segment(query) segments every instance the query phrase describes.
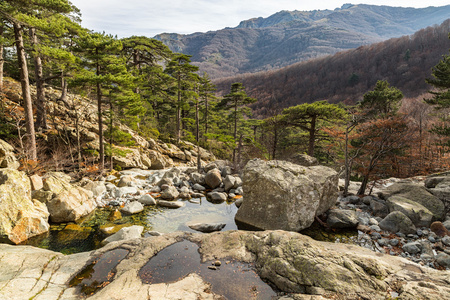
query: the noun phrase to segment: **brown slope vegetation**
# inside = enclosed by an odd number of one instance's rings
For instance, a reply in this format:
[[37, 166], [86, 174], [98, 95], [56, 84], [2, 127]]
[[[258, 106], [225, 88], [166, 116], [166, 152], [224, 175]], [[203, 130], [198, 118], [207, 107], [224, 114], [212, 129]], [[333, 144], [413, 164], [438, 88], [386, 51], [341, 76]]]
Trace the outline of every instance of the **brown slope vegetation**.
[[422, 28], [443, 22], [450, 14], [450, 5], [439, 7], [430, 7], [421, 9], [370, 5], [353, 5], [349, 4], [334, 10], [298, 11], [281, 11], [267, 18], [257, 18], [243, 21], [235, 28], [226, 28], [221, 30], [186, 35], [162, 33], [154, 38], [163, 41], [172, 51], [192, 55], [192, 62], [200, 67], [200, 72], [207, 72], [211, 78], [219, 78], [238, 74], [276, 69], [299, 62], [370, 44], [391, 38], [412, 34]]
[[378, 80], [386, 80], [392, 85], [398, 88], [408, 97], [415, 97], [427, 91], [431, 87], [425, 83], [425, 79], [431, 76], [431, 69], [448, 51], [450, 47], [449, 33], [450, 29], [450, 19], [440, 25], [423, 29], [410, 36], [395, 38], [382, 42], [338, 53], [334, 55], [299, 63], [277, 70], [243, 75], [221, 79], [215, 81], [219, 94], [226, 94], [233, 82], [242, 82], [250, 96], [259, 99], [252, 107], [256, 116], [263, 117], [287, 107], [326, 99], [332, 103], [344, 102], [349, 103], [355, 103], [362, 99], [362, 95], [372, 88]]

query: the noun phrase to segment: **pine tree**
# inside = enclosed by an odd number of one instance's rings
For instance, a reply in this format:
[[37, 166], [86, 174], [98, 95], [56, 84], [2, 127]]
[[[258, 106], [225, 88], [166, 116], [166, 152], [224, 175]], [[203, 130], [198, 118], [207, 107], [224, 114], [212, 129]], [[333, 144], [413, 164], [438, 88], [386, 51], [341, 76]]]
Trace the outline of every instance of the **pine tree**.
[[[431, 105], [435, 106], [436, 109], [441, 110], [445, 110], [450, 108], [450, 55], [444, 55], [441, 61], [437, 65], [433, 67], [432, 72], [432, 77], [426, 80], [428, 84], [432, 85], [435, 89], [429, 92], [434, 96], [429, 99], [425, 99], [425, 102]], [[450, 127], [445, 123], [439, 126], [436, 125], [431, 131], [437, 134], [446, 137], [450, 137]], [[450, 144], [450, 142], [446, 143]], [[450, 33], [449, 36], [450, 39]]]
[[173, 57], [167, 66], [165, 71], [169, 74], [175, 79], [176, 85], [175, 84], [174, 89], [176, 96], [176, 101], [175, 105], [176, 109], [176, 140], [178, 144], [181, 140], [182, 124], [182, 111], [188, 102], [189, 98], [190, 98], [194, 95], [193, 93], [194, 85], [192, 84], [194, 79], [198, 78], [194, 72], [198, 71], [198, 67], [190, 64], [190, 57], [192, 56], [176, 53]]
[[395, 114], [398, 110], [400, 106], [401, 100], [403, 97], [403, 93], [395, 87], [390, 87], [390, 84], [386, 81], [381, 81], [381, 80], [376, 83], [375, 89], [364, 94], [363, 100], [360, 104], [361, 108], [365, 111], [365, 116], [371, 116], [378, 117], [382, 115]]
[[71, 14], [78, 13], [78, 9], [71, 4], [68, 0], [57, 0], [53, 1], [39, 0], [33, 1], [11, 1], [11, 7], [14, 8], [14, 17], [21, 22], [24, 29], [28, 28], [29, 38], [30, 36], [31, 49], [30, 53], [33, 58], [36, 88], [36, 122], [35, 127], [38, 129], [47, 127], [46, 120], [46, 105], [44, 85], [45, 81], [43, 67], [43, 59], [40, 48], [45, 49], [51, 38], [60, 36], [67, 32], [67, 27], [72, 26], [77, 17]]
[[207, 73], [204, 73], [204, 74], [200, 79], [199, 93], [200, 99], [203, 105], [203, 112], [204, 134], [208, 134], [210, 115], [212, 111], [211, 108], [211, 101], [214, 101], [216, 98], [214, 93], [216, 90], [216, 88], [214, 84], [212, 84]]
[[29, 155], [31, 160], [36, 160], [37, 158], [36, 144], [32, 102], [30, 88], [28, 68], [26, 57], [23, 35], [24, 35], [24, 26], [25, 24], [16, 17], [20, 12], [16, 6], [18, 4], [13, 5], [12, 1], [5, 1], [0, 3], [0, 14], [4, 17], [2, 18], [11, 24], [13, 28], [18, 61], [18, 66], [20, 71], [20, 75], [22, 91], [22, 96], [24, 103], [24, 109]]
[[288, 108], [282, 111], [283, 121], [286, 125], [300, 128], [308, 133], [308, 155], [314, 156], [314, 152], [317, 136], [323, 125], [323, 121], [331, 122], [334, 120], [339, 120], [345, 118], [346, 114], [345, 110], [337, 105], [328, 103], [327, 101], [319, 101], [312, 103], [307, 103]]
[[[132, 86], [133, 77], [127, 72], [125, 61], [119, 54], [122, 49], [122, 43], [115, 37], [101, 33], [89, 33], [80, 37], [77, 41], [77, 51], [82, 54], [84, 67], [74, 78], [74, 84], [91, 86], [95, 88], [97, 101], [98, 128], [99, 142], [99, 166], [102, 171], [105, 165], [105, 159], [103, 123], [103, 106], [108, 100], [112, 101], [110, 97], [110, 92], [113, 91], [117, 92], [121, 88]], [[135, 99], [134, 95], [129, 95], [129, 97], [125, 97], [127, 100], [131, 98]], [[122, 99], [119, 101], [126, 101]]]
[[[230, 89], [230, 93], [224, 96], [218, 107], [231, 111], [230, 115], [234, 123], [233, 136], [236, 143], [238, 134], [238, 125], [239, 121], [243, 116], [246, 109], [245, 105], [253, 103], [257, 101], [257, 99], [248, 96], [242, 83], [233, 83]], [[236, 147], [233, 151], [233, 162], [236, 167]]]

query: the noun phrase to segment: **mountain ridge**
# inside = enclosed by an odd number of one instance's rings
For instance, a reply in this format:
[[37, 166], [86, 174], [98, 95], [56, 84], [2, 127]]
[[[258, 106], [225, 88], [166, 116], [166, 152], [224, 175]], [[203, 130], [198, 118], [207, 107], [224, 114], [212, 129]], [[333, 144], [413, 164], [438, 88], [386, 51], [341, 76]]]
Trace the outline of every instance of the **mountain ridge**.
[[266, 117], [285, 108], [304, 103], [309, 103], [321, 100], [327, 100], [332, 103], [344, 102], [348, 104], [353, 104], [362, 99], [363, 94], [372, 89], [378, 80], [387, 80], [391, 85], [400, 89], [406, 97], [417, 97], [427, 92], [431, 88], [424, 80], [431, 77], [431, 70], [450, 49], [450, 18], [438, 26], [431, 26], [420, 30], [412, 35], [389, 39], [385, 41], [340, 52], [332, 55], [298, 63], [280, 69], [263, 72], [242, 74], [213, 81], [217, 88], [218, 95], [223, 95], [229, 92], [231, 84], [235, 82], [242, 82], [249, 96], [259, 99], [251, 107], [256, 117]]
[[236, 27], [201, 33], [195, 33], [187, 35], [172, 33], [164, 33], [154, 37], [166, 44], [173, 51], [192, 55], [192, 63], [200, 67], [200, 72], [206, 72], [214, 79], [245, 73], [276, 69], [299, 62], [378, 42], [392, 37], [412, 34], [419, 29], [432, 25], [442, 23], [450, 14], [450, 5], [439, 7], [431, 7], [419, 9], [369, 5], [355, 5], [347, 4], [338, 9], [305, 12], [297, 11], [282, 11], [265, 18], [255, 18], [243, 21]]

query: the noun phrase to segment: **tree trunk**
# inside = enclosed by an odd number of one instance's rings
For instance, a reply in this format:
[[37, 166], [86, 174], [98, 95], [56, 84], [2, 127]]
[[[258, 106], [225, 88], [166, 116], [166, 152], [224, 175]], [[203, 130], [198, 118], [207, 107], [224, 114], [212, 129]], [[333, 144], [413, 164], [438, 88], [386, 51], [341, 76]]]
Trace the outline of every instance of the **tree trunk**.
[[[4, 57], [4, 48], [3, 43], [0, 43], [0, 101], [2, 101], [3, 93], [3, 83]], [[4, 27], [3, 22], [0, 22], [0, 38], [4, 37], [3, 36], [4, 31]]]
[[206, 94], [205, 99], [205, 134], [209, 133], [208, 132], [208, 97]]
[[109, 135], [110, 135], [109, 140], [110, 152], [111, 150], [110, 157], [110, 171], [114, 170], [113, 169], [113, 104], [111, 100], [111, 98], [109, 102], [110, 104], [110, 122], [109, 127], [110, 125]]
[[278, 139], [278, 130], [277, 125], [274, 125], [274, 138], [272, 152], [272, 159], [275, 160], [276, 158], [276, 154]]
[[196, 120], [196, 133], [197, 151], [197, 170], [200, 174], [201, 170], [201, 159], [200, 155], [199, 136], [199, 104], [197, 100], [196, 105], [196, 110], [195, 114]]
[[[103, 130], [102, 109], [102, 96], [101, 85], [98, 81], [96, 88], [97, 86], [97, 103], [98, 115], [99, 137], [99, 153], [100, 159], [99, 163], [100, 167], [99, 167], [101, 172], [103, 172], [105, 164], [104, 163], [104, 151], [103, 134]], [[97, 68], [96, 72], [97, 76], [100, 76], [100, 66], [97, 62], [96, 70]], [[98, 56], [98, 48], [96, 51]]]
[[347, 126], [345, 134], [345, 177], [345, 182], [344, 186], [343, 195], [345, 198], [348, 194], [348, 192], [350, 177], [350, 170], [348, 154], [348, 139], [349, 129]]
[[97, 100], [98, 116], [99, 136], [99, 154], [100, 160], [99, 162], [100, 166], [100, 170], [103, 171], [104, 169], [104, 151], [103, 134], [103, 130], [102, 109], [102, 96], [100, 83], [97, 83]]
[[60, 99], [63, 103], [67, 103], [67, 92], [68, 86], [64, 76], [64, 72], [61, 72], [61, 94]]
[[28, 69], [23, 41], [23, 36], [22, 34], [23, 30], [20, 24], [13, 23], [18, 61], [21, 79], [22, 95], [24, 103], [24, 110], [26, 126], [26, 129], [28, 137], [28, 148], [31, 161], [32, 160], [36, 160], [37, 156], [35, 134], [34, 124], [33, 117], [32, 102], [30, 90]]
[[311, 120], [311, 125], [310, 129], [309, 140], [308, 155], [310, 156], [314, 156], [315, 137], [316, 117], [316, 116], [313, 116]]
[[357, 195], [363, 195], [365, 194], [365, 190], [366, 190], [369, 178], [369, 173], [368, 173], [366, 174], [365, 174], [359, 190], [358, 191]]
[[29, 33], [32, 46], [34, 49], [33, 53], [33, 57], [35, 68], [36, 92], [36, 124], [35, 126], [37, 130], [43, 129], [47, 129], [46, 112], [45, 94], [44, 85], [43, 72], [42, 61], [40, 56], [37, 50], [38, 41], [36, 33], [35, 28], [30, 28]]
[[77, 158], [78, 170], [81, 170], [81, 164], [82, 160], [81, 149], [80, 129], [79, 127], [80, 121], [80, 117], [79, 112], [76, 108], [75, 99], [73, 99], [72, 102], [72, 108], [75, 112], [75, 124], [77, 143]]
[[235, 101], [234, 110], [234, 135], [233, 135], [235, 142], [237, 138], [237, 118], [238, 118], [237, 114], [237, 110], [238, 106], [237, 101]]
[[[138, 72], [138, 76], [139, 75], [141, 74], [140, 69], [141, 69], [140, 58], [139, 50], [135, 49], [133, 51], [133, 58], [134, 64]], [[136, 85], [135, 92], [136, 94], [140, 94], [140, 88], [137, 86]]]
[[178, 101], [177, 105], [176, 118], [176, 140], [177, 144], [179, 144], [181, 139], [181, 79], [179, 73], [177, 78], [178, 82], [178, 97], [177, 101]]
[[237, 166], [240, 170], [241, 159], [242, 145], [242, 143], [243, 135], [241, 133], [239, 140], [238, 147], [237, 162]]

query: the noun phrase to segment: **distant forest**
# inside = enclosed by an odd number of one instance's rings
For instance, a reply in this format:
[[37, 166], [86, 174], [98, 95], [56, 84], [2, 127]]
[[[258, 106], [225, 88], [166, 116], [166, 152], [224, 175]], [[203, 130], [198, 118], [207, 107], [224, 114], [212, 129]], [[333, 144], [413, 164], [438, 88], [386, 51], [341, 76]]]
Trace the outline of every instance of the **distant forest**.
[[378, 80], [385, 80], [402, 91], [406, 97], [416, 97], [426, 92], [431, 88], [424, 80], [431, 76], [431, 69], [448, 51], [450, 44], [448, 36], [450, 29], [450, 18], [438, 26], [430, 27], [420, 30], [413, 35], [390, 39], [386, 41], [338, 53], [334, 55], [299, 63], [277, 70], [241, 75], [215, 80], [219, 95], [225, 94], [234, 82], [242, 82], [250, 96], [259, 100], [251, 106], [255, 117], [267, 117], [275, 114], [285, 108], [304, 103], [310, 103], [321, 100], [327, 100], [331, 103], [343, 102], [347, 104], [353, 104], [361, 100], [364, 93], [373, 88]]

